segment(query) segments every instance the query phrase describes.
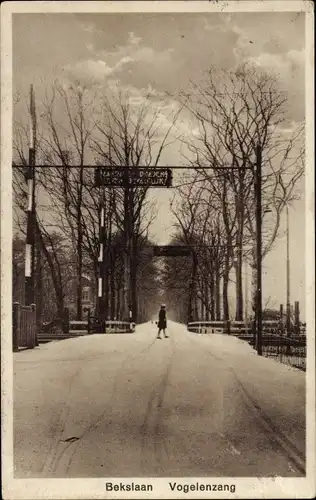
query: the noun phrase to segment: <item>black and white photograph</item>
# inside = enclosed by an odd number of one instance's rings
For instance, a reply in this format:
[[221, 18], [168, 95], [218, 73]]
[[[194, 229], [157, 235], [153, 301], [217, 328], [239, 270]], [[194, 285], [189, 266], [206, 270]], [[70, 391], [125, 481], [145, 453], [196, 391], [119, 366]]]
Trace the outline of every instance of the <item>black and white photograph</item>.
[[312, 131], [314, 124], [312, 2], [263, 1], [259, 2], [6, 2], [2, 11], [1, 220], [2, 420], [2, 471], [4, 499], [103, 498], [310, 498], [315, 496], [314, 160]]

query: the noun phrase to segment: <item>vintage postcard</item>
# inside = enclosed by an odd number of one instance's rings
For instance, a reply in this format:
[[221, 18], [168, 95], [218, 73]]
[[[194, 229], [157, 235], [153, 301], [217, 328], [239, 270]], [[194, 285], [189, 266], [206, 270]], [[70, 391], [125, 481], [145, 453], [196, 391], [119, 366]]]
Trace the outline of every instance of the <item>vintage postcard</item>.
[[1, 216], [2, 492], [4, 500], [52, 499], [313, 498], [316, 492], [315, 437], [314, 155], [314, 5], [308, 1], [217, 1], [5, 2], [1, 10]]

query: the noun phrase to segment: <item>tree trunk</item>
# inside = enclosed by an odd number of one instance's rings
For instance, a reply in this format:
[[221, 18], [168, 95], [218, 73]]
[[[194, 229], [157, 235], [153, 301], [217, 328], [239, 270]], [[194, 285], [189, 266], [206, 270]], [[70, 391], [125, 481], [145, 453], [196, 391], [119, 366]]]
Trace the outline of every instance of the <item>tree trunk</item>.
[[227, 251], [226, 254], [224, 266], [223, 281], [223, 317], [224, 321], [228, 321], [230, 319], [230, 315], [228, 297], [229, 274], [229, 255]]
[[125, 291], [124, 258], [124, 252], [122, 252], [118, 255], [118, 259], [116, 261], [117, 265], [115, 271], [116, 269], [116, 295], [117, 299], [116, 312], [116, 318], [120, 320], [124, 320], [125, 308]]
[[209, 321], [209, 295], [208, 282], [208, 278], [206, 278], [206, 280], [204, 284], [205, 296], [205, 312], [206, 310], [205, 319], [207, 321]]
[[238, 248], [236, 271], [236, 315], [235, 317], [236, 321], [242, 321], [243, 319], [243, 292], [242, 269], [242, 261], [243, 263], [242, 254], [242, 243], [240, 238], [238, 238], [237, 248]]
[[81, 220], [80, 216], [80, 221], [78, 225], [78, 229], [77, 252], [77, 279], [76, 302], [76, 317], [77, 321], [82, 321], [82, 243], [83, 237], [82, 239]]
[[122, 318], [122, 312], [123, 306], [122, 302], [123, 294], [123, 288], [122, 288], [120, 280], [117, 278], [116, 279], [116, 309], [115, 316], [117, 320], [121, 320]]
[[107, 320], [109, 315], [109, 264], [107, 260], [105, 263], [104, 283], [104, 319]]
[[[252, 253], [251, 272], [251, 304], [252, 314], [254, 318], [254, 322], [256, 320], [255, 315], [256, 317], [257, 303], [257, 270], [256, 253], [255, 248]], [[254, 323], [253, 326], [254, 328]]]
[[40, 244], [38, 237], [36, 239], [36, 279], [35, 283], [36, 291], [35, 289], [36, 303], [36, 321], [37, 331], [40, 331], [42, 322], [43, 304], [43, 288], [42, 265], [42, 258]]
[[110, 255], [110, 311], [111, 319], [115, 319], [114, 318], [116, 314], [115, 301], [115, 264], [113, 256], [113, 251], [111, 248]]
[[223, 216], [226, 232], [227, 243], [228, 247], [225, 253], [224, 267], [223, 282], [223, 316], [224, 321], [228, 321], [230, 319], [230, 315], [228, 297], [229, 274], [230, 270], [229, 263], [230, 265], [230, 248], [232, 244], [231, 230], [229, 220], [228, 214], [227, 199], [227, 179], [228, 178], [224, 177], [223, 182], [223, 195], [222, 202]]
[[120, 287], [118, 286], [117, 285], [116, 296], [116, 309], [114, 318], [119, 319], [121, 319], [122, 315], [122, 314], [121, 307], [122, 309], [121, 301], [122, 291]]
[[198, 298], [196, 292], [194, 295], [194, 310], [193, 314], [194, 320], [199, 320], [198, 302]]
[[210, 287], [210, 311], [211, 321], [214, 321], [215, 319], [215, 289], [214, 276], [213, 269], [210, 276], [209, 289]]
[[82, 282], [83, 260], [83, 254], [82, 256], [83, 248], [83, 239], [82, 216], [82, 203], [83, 181], [83, 169], [81, 166], [79, 174], [78, 201], [77, 199], [77, 265], [77, 307], [76, 316], [78, 321], [82, 321]]
[[237, 241], [236, 239], [237, 247], [237, 255], [236, 278], [236, 321], [242, 321], [244, 316], [243, 297], [243, 282], [242, 277], [243, 255], [243, 244], [244, 222], [244, 171], [240, 170], [239, 169], [238, 174], [239, 185], [238, 190], [236, 194], [235, 200], [237, 213]]
[[191, 277], [189, 285], [189, 289], [188, 310], [188, 317], [187, 321], [192, 323], [195, 312], [195, 300], [194, 302], [195, 294], [196, 283], [197, 263], [197, 259], [195, 254], [193, 251], [193, 257], [192, 268]]
[[200, 317], [202, 321], [205, 321], [205, 313], [206, 309], [205, 304], [205, 283], [204, 279], [202, 279], [201, 288], [200, 305]]
[[63, 318], [65, 306], [64, 301], [64, 292], [62, 286], [55, 269], [53, 259], [50, 253], [47, 249], [41, 230], [36, 222], [36, 235], [38, 238], [38, 240], [49, 267], [53, 283], [56, 301], [56, 305], [58, 318], [62, 319]]
[[130, 255], [131, 259], [130, 271], [131, 293], [131, 298], [132, 314], [133, 320], [136, 324], [138, 320], [137, 299], [137, 245], [136, 238], [134, 232], [133, 232], [131, 240], [131, 251]]
[[220, 271], [218, 266], [217, 264], [215, 271], [215, 309], [216, 321], [220, 321], [221, 319], [221, 315], [220, 296]]

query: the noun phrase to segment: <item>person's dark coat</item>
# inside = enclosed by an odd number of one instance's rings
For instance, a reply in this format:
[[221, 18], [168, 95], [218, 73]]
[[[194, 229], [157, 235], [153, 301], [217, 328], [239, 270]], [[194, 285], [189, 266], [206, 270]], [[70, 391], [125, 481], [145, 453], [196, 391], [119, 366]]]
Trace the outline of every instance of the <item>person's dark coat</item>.
[[159, 313], [158, 326], [159, 329], [166, 329], [167, 324], [166, 317], [166, 313], [165, 309], [160, 309]]

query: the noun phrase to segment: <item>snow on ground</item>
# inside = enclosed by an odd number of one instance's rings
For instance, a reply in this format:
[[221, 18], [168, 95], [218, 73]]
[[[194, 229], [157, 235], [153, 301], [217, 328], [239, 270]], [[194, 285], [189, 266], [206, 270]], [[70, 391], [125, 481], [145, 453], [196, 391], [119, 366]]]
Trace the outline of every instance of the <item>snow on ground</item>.
[[228, 365], [244, 389], [245, 396], [260, 407], [265, 414], [272, 415], [272, 423], [277, 428], [285, 428], [286, 436], [293, 443], [301, 443], [300, 449], [303, 453], [305, 445], [301, 440], [302, 433], [305, 428], [305, 408], [306, 374], [302, 371], [273, 359], [262, 356], [258, 356], [256, 352], [248, 343], [235, 337], [222, 334], [199, 335], [192, 333], [192, 335], [197, 337], [211, 353]]
[[[299, 442], [297, 438], [305, 427], [305, 412], [301, 410], [305, 407], [305, 392], [306, 374], [300, 370], [282, 363], [275, 359], [257, 355], [256, 351], [251, 347], [249, 343], [236, 337], [223, 334], [199, 334], [188, 332], [195, 339], [205, 345], [212, 355], [222, 360], [234, 373], [244, 388], [246, 397], [258, 403], [264, 412], [269, 413], [271, 408], [275, 408], [275, 426], [279, 425], [287, 429], [287, 437], [294, 442]], [[184, 324], [168, 321], [169, 328], [184, 332], [188, 329]], [[282, 419], [288, 424], [283, 426]], [[300, 401], [299, 407], [296, 403]]]
[[[112, 408], [112, 402], [106, 403], [111, 393], [116, 394], [117, 409], [124, 417], [125, 411], [141, 411], [151, 400], [150, 392], [164, 381], [163, 366], [172, 361], [171, 377], [166, 390], [166, 397], [172, 417], [168, 417], [167, 422], [178, 420], [172, 434], [188, 421], [188, 414], [179, 412], [194, 404], [197, 409], [215, 411], [212, 405], [215, 401], [226, 401], [224, 416], [232, 406], [234, 419], [241, 418], [240, 426], [252, 426], [252, 408], [258, 408], [258, 413], [268, 417], [270, 425], [284, 435], [304, 453], [305, 445], [305, 373], [271, 359], [258, 356], [248, 343], [235, 337], [219, 334], [197, 334], [188, 331], [185, 326], [168, 320], [168, 332], [170, 339], [156, 340], [157, 326], [151, 322], [138, 325], [134, 334], [97, 334], [43, 344], [34, 349], [14, 354], [15, 442], [17, 451], [17, 467], [24, 471], [26, 461], [30, 462], [30, 470], [40, 472], [46, 451], [59, 436], [59, 428], [66, 423], [65, 437], [76, 436], [82, 428], [89, 425], [98, 414], [102, 415], [105, 407]], [[198, 417], [198, 412], [190, 421], [190, 425], [206, 425], [206, 420]], [[262, 425], [253, 423], [253, 444], [256, 439], [256, 429]], [[240, 429], [240, 446], [247, 448], [242, 442], [243, 433]], [[131, 404], [139, 392], [136, 408]], [[208, 425], [216, 425], [207, 416]], [[115, 389], [117, 382], [122, 389]], [[246, 408], [241, 401], [245, 400]]]
[[233, 336], [229, 336], [225, 334], [213, 333], [215, 334], [208, 334], [208, 337], [211, 344], [215, 349], [220, 349], [221, 352], [239, 355], [243, 355], [257, 354], [247, 341], [245, 341]]

